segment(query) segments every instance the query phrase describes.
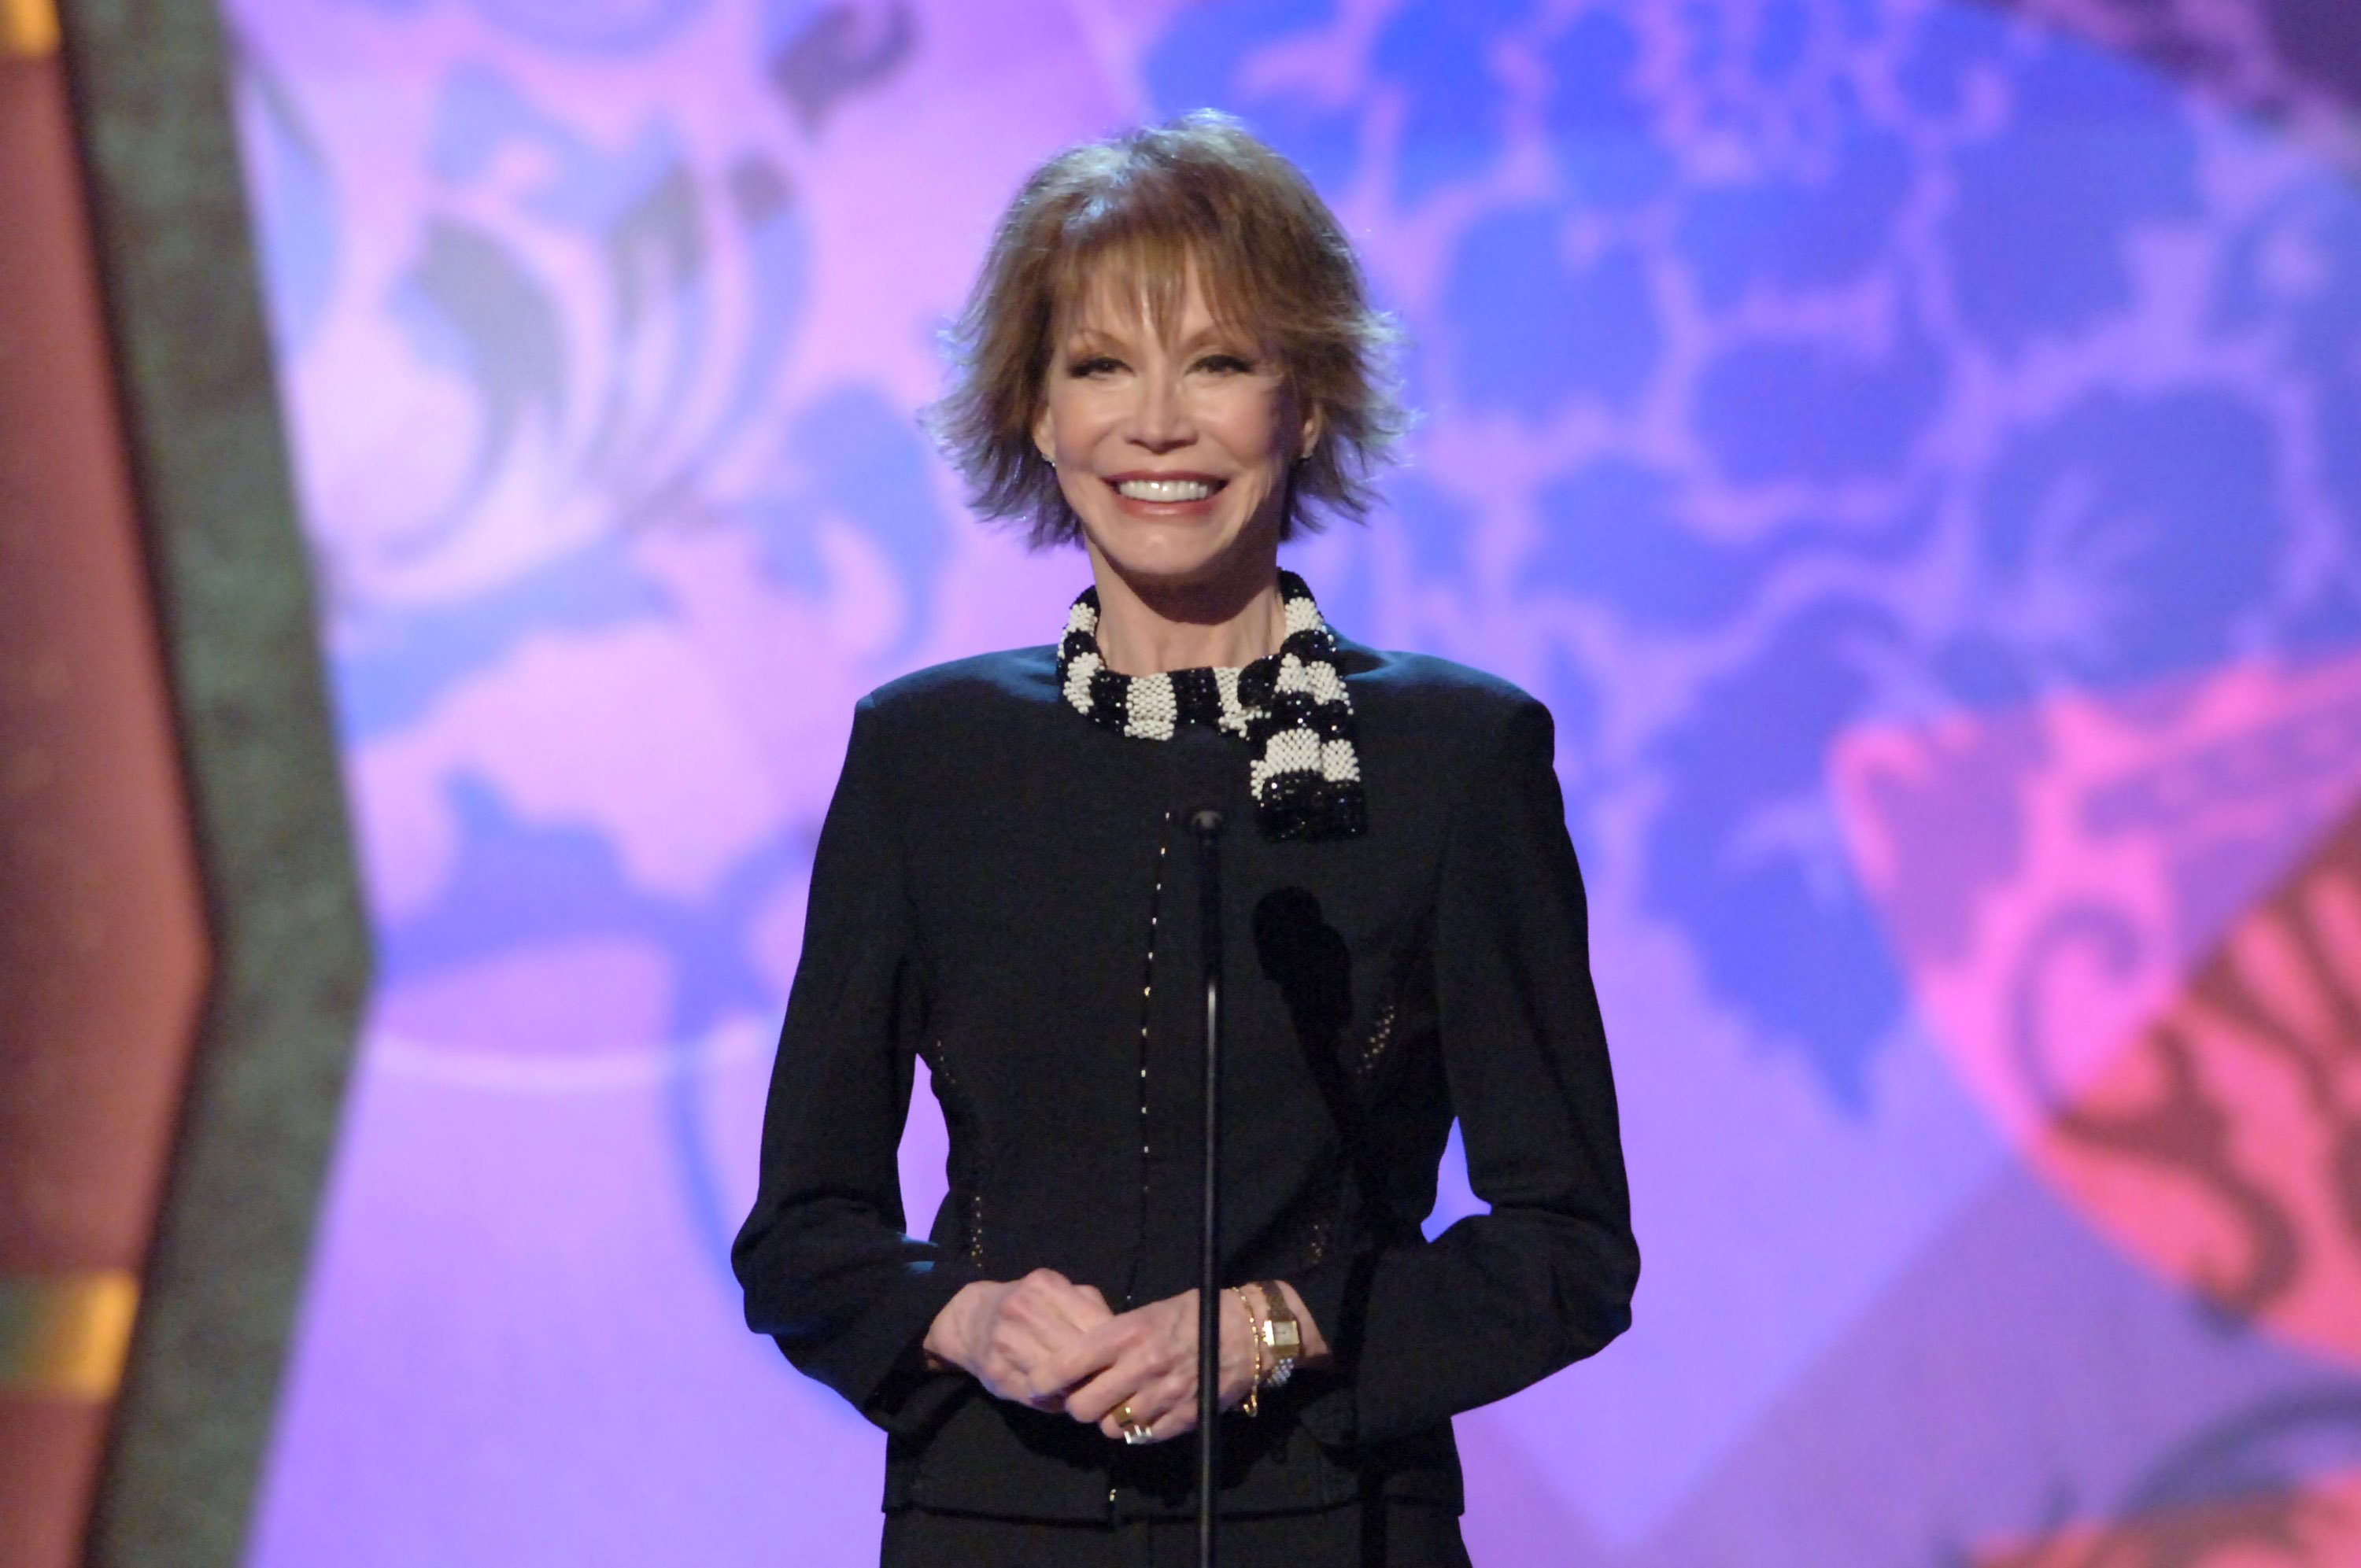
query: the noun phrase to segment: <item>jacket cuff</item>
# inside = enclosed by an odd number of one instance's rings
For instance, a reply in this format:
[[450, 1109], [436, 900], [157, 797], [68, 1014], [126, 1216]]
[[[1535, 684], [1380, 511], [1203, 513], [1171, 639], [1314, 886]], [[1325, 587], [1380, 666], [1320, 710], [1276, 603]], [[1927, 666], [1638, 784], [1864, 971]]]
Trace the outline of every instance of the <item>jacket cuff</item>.
[[936, 1371], [928, 1366], [922, 1343], [936, 1317], [962, 1287], [983, 1277], [981, 1271], [961, 1257], [913, 1264], [884, 1299], [877, 1302], [862, 1326], [862, 1354], [860, 1365], [838, 1387], [865, 1417], [890, 1434], [899, 1437], [917, 1437], [939, 1422], [968, 1379], [963, 1373]]
[[1301, 1371], [1290, 1384], [1303, 1427], [1324, 1446], [1338, 1449], [1355, 1444], [1358, 1424], [1356, 1370], [1371, 1276], [1377, 1261], [1374, 1252], [1332, 1257], [1307, 1269], [1285, 1275], [1327, 1343], [1334, 1359], [1330, 1365]]

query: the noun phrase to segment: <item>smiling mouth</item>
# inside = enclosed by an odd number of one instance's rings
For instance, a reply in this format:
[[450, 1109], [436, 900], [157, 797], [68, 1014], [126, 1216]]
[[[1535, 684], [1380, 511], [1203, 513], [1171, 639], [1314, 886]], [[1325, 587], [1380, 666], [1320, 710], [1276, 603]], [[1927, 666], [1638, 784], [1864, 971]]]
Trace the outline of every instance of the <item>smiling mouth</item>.
[[1185, 503], [1206, 499], [1223, 487], [1222, 482], [1201, 478], [1126, 478], [1114, 485], [1118, 494], [1126, 499], [1160, 503]]

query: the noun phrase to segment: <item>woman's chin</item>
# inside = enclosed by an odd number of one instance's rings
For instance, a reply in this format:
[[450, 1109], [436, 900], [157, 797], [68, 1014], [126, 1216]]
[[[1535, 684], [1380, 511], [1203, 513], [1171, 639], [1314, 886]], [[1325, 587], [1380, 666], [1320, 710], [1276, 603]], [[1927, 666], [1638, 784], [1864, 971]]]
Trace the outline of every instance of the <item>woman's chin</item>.
[[1201, 589], [1228, 582], [1253, 579], [1257, 587], [1275, 570], [1275, 543], [1208, 525], [1176, 526], [1166, 524], [1115, 531], [1091, 539], [1092, 554], [1137, 591], [1147, 593]]

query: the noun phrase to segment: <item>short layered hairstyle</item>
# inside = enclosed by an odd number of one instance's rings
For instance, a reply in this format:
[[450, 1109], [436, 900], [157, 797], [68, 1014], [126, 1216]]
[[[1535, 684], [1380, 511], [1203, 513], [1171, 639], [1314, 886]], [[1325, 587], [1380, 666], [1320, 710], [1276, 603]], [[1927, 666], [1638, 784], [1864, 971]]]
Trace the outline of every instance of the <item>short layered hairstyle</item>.
[[1000, 221], [972, 295], [947, 335], [953, 368], [948, 394], [928, 411], [928, 426], [970, 487], [970, 503], [981, 516], [1022, 526], [1035, 549], [1077, 541], [1081, 526], [1033, 436], [1058, 339], [1095, 289], [1145, 301], [1154, 328], [1169, 332], [1178, 317], [1192, 269], [1216, 320], [1258, 343], [1281, 369], [1299, 411], [1318, 415], [1318, 437], [1310, 455], [1294, 466], [1279, 536], [1317, 529], [1327, 514], [1362, 520], [1375, 503], [1374, 478], [1394, 461], [1408, 423], [1394, 368], [1399, 328], [1370, 303], [1362, 266], [1341, 225], [1301, 172], [1226, 115], [1201, 110], [1166, 124], [1066, 149], [1032, 174]]

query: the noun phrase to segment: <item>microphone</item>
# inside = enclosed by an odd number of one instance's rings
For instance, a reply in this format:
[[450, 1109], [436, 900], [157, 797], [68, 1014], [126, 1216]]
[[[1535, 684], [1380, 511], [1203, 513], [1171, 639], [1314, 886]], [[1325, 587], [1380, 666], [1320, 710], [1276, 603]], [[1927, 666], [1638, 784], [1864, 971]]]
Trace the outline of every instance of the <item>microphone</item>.
[[1216, 1495], [1220, 1428], [1219, 1381], [1219, 1315], [1220, 1079], [1222, 962], [1220, 839], [1225, 821], [1223, 812], [1202, 807], [1187, 818], [1199, 848], [1201, 909], [1200, 934], [1204, 1002], [1202, 1201], [1199, 1280], [1198, 1499], [1198, 1568], [1214, 1568], [1216, 1558]]

